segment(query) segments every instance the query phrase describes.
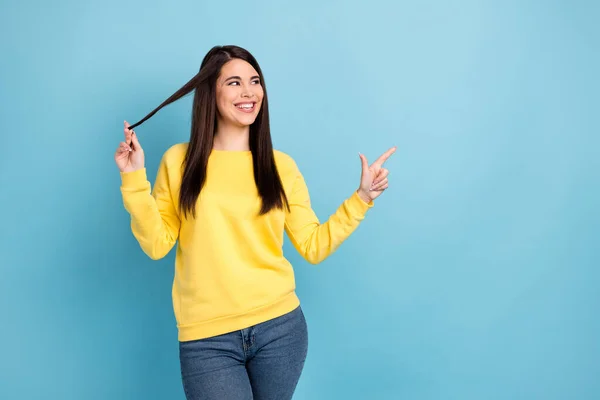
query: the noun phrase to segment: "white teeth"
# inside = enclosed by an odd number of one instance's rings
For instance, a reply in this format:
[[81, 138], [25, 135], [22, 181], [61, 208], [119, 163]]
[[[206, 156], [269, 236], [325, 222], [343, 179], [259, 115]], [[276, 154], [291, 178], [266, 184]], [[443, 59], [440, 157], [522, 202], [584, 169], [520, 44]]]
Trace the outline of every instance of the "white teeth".
[[246, 104], [241, 104], [237, 106], [238, 108], [249, 109], [253, 108], [254, 104], [253, 103], [250, 103]]

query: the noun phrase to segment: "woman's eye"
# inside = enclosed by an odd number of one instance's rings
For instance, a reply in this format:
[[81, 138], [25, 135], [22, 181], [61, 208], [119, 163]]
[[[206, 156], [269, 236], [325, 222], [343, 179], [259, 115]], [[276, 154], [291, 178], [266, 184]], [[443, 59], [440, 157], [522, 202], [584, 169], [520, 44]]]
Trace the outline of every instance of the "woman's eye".
[[[233, 81], [228, 84], [229, 86], [234, 85], [238, 85], [241, 83], [238, 81]], [[256, 79], [251, 82], [254, 84], [260, 84], [260, 79]]]

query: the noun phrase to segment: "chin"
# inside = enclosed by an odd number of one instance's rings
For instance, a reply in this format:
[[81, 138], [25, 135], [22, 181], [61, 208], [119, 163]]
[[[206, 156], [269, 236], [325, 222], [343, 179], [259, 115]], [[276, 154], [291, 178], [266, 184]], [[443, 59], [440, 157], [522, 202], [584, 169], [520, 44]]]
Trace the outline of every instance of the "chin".
[[251, 117], [253, 118], [248, 117], [250, 118], [239, 119], [238, 122], [241, 126], [249, 126], [253, 124], [256, 120], [256, 117]]

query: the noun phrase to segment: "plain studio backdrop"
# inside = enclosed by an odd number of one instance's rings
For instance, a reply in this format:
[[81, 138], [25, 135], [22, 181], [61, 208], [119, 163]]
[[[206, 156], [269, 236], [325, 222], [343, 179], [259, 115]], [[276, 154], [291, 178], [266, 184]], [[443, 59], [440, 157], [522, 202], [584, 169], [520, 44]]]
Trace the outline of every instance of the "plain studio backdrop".
[[[600, 399], [600, 290], [600, 140], [597, 122], [600, 108], [600, 6], [594, 1], [306, 1], [65, 1], [3, 1], [0, 10], [0, 125], [2, 152], [0, 159], [0, 204], [3, 210], [0, 246], [0, 399], [182, 399], [176, 328], [171, 303], [174, 251], [158, 262], [145, 257], [133, 236], [119, 190], [120, 178], [112, 156], [122, 137], [123, 120], [138, 121], [197, 73], [202, 58], [213, 45], [236, 44], [251, 50], [262, 66], [269, 95], [274, 147], [294, 156], [307, 181], [315, 210], [323, 223], [359, 184], [361, 151], [370, 162], [394, 144], [399, 148], [389, 161], [390, 185], [352, 236], [328, 260], [314, 267], [299, 257], [287, 238], [284, 251], [295, 267], [297, 289], [309, 323], [309, 355], [294, 399]], [[149, 178], [153, 184], [160, 157], [169, 146], [189, 139], [192, 95], [164, 109], [136, 130], [144, 147]]]

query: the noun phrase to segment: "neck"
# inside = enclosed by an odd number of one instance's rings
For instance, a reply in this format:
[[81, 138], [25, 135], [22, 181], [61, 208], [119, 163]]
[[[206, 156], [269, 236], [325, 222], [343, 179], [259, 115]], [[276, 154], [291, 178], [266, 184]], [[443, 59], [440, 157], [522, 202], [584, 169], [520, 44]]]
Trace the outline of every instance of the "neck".
[[234, 151], [245, 151], [250, 150], [249, 145], [249, 126], [240, 126], [226, 125], [218, 122], [213, 143], [213, 149], [217, 150]]

